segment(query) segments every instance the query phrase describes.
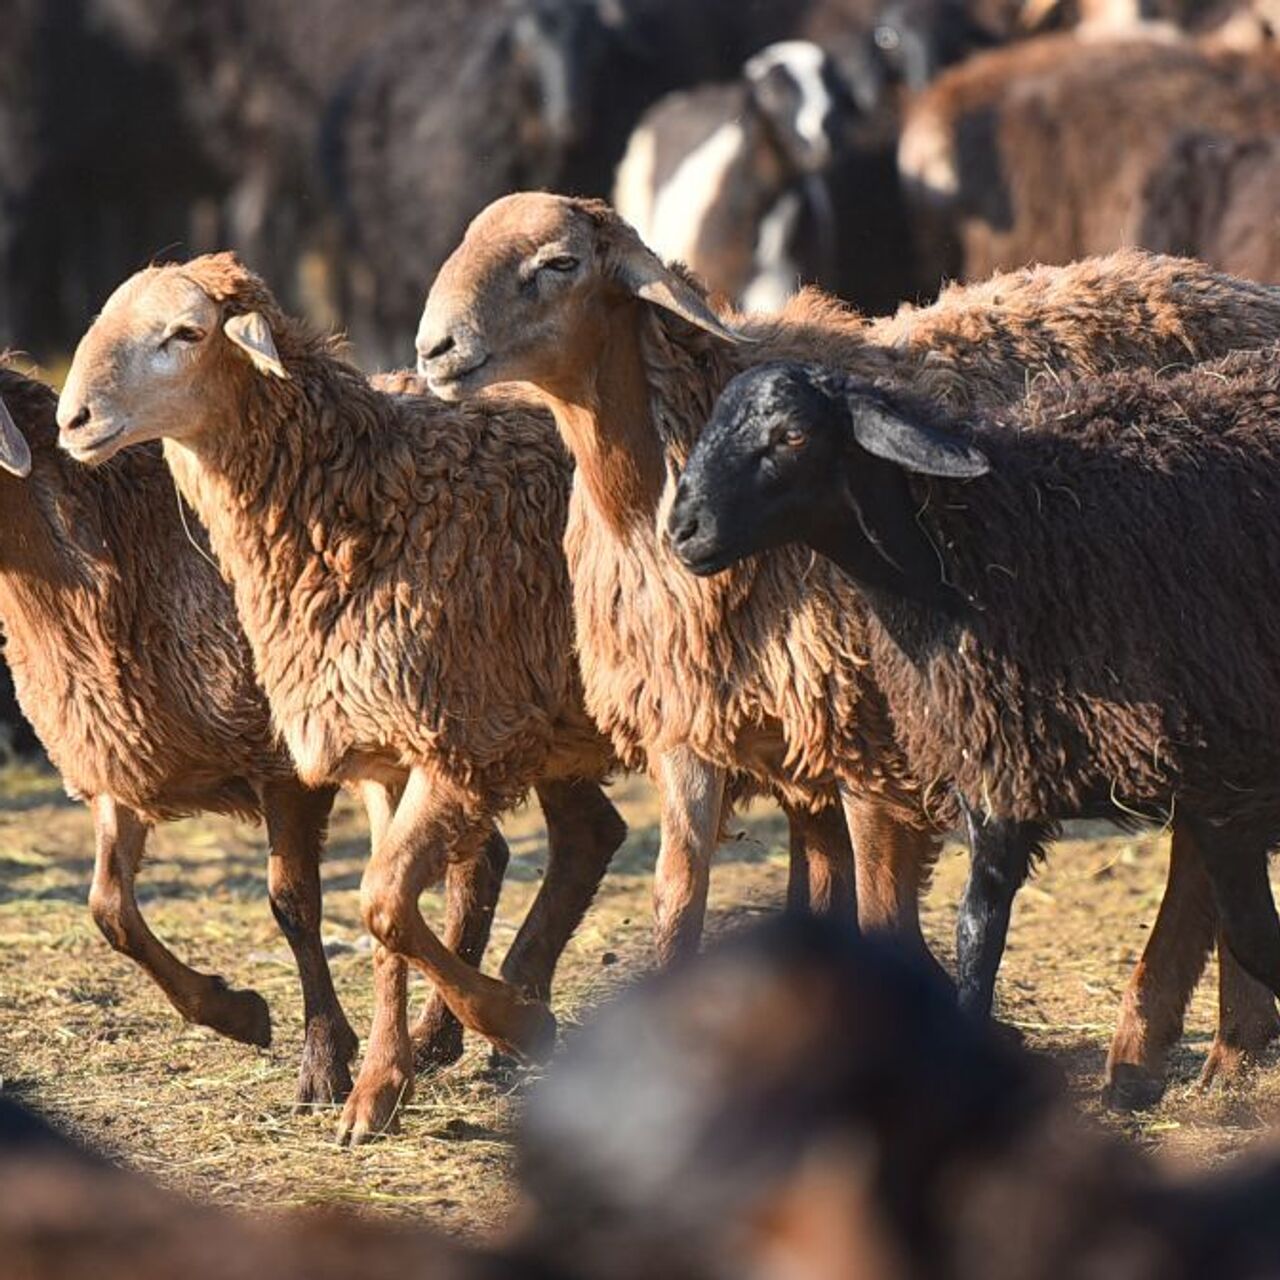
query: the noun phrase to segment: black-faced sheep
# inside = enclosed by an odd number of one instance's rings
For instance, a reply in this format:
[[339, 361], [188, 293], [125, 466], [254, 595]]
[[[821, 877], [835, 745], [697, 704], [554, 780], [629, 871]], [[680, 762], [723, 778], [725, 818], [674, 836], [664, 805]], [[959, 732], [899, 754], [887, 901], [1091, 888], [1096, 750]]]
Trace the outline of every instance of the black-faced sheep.
[[0, 620], [20, 701], [71, 794], [85, 800], [93, 814], [97, 849], [89, 909], [108, 943], [143, 967], [183, 1017], [250, 1044], [268, 1044], [272, 1030], [267, 1006], [257, 992], [230, 990], [222, 979], [188, 969], [150, 932], [136, 901], [134, 883], [152, 825], [204, 810], [265, 819], [270, 845], [268, 886], [272, 908], [297, 960], [303, 986], [306, 1028], [298, 1091], [299, 1102], [331, 1101], [351, 1089], [348, 1067], [357, 1043], [335, 996], [320, 938], [320, 859], [333, 791], [303, 788], [275, 739], [229, 591], [200, 545], [193, 543], [164, 463], [148, 449], [97, 475], [74, 465], [56, 448], [56, 394], [48, 387], [9, 369], [0, 369], [0, 480], [6, 512], [0, 526]]
[[[1267, 876], [1267, 855], [1280, 841], [1280, 678], [1280, 615], [1268, 605], [1280, 566], [1280, 540], [1270, 516], [1280, 498], [1280, 369], [1275, 348], [1202, 365], [1167, 379], [1138, 369], [1045, 389], [1026, 403], [964, 425], [930, 406], [819, 366], [779, 363], [752, 369], [727, 387], [681, 478], [667, 527], [676, 555], [694, 573], [711, 574], [742, 557], [795, 540], [831, 559], [862, 591], [871, 666], [912, 771], [927, 787], [956, 795], [968, 824], [973, 863], [956, 930], [960, 1002], [975, 1012], [988, 1011], [1014, 896], [1052, 825], [1072, 817], [1177, 821], [1195, 836], [1232, 951], [1249, 972], [1280, 994], [1280, 929]], [[1170, 621], [1157, 638], [1152, 619]]]
[[1179, 133], [1208, 130], [1234, 138], [1269, 135], [1280, 128], [1280, 76], [1274, 54], [1243, 55], [1212, 50], [1191, 40], [1156, 40], [1139, 33], [1126, 39], [1086, 40], [1071, 34], [1051, 36], [984, 53], [947, 72], [912, 102], [903, 124], [898, 159], [915, 211], [922, 288], [935, 288], [940, 278], [982, 279], [994, 272], [1037, 262], [1058, 263], [1140, 242], [1144, 189]]
[[658, 1275], [704, 1280], [749, 1276], [767, 1280], [1074, 1280], [1113, 1276], [1133, 1280], [1270, 1280], [1280, 1266], [1280, 1158], [1274, 1154], [1199, 1178], [1173, 1177], [1142, 1151], [1083, 1122], [1066, 1100], [1051, 1068], [958, 1011], [948, 989], [901, 951], [816, 922], [784, 918], [728, 942], [686, 970], [652, 979], [600, 1013], [531, 1093], [517, 1144], [521, 1182], [530, 1203], [526, 1248], [579, 1280], [639, 1280]]
[[[624, 833], [622, 823], [598, 787], [612, 753], [583, 710], [561, 538], [570, 472], [551, 420], [524, 401], [498, 397], [475, 412], [449, 409], [429, 398], [380, 392], [321, 339], [282, 312], [262, 282], [228, 254], [140, 272], [116, 290], [78, 347], [58, 408], [63, 444], [79, 458], [101, 461], [128, 445], [162, 437], [175, 480], [208, 528], [214, 551], [228, 575], [274, 720], [304, 781], [400, 792], [393, 812], [383, 796], [362, 889], [364, 919], [377, 941], [377, 1013], [362, 1070], [343, 1117], [341, 1134], [358, 1141], [385, 1127], [412, 1081], [413, 1049], [404, 1018], [406, 959], [423, 969], [460, 1022], [522, 1057], [549, 1049], [556, 1024], [544, 1002], [554, 962]], [[519, 946], [505, 982], [485, 977], [442, 944], [418, 912], [418, 894], [451, 863], [475, 860], [501, 813], [537, 785], [543, 806], [573, 805], [574, 847], [551, 850], [585, 886], [554, 950]]]
[[[1197, 264], [1129, 252], [1060, 269], [1044, 268], [946, 292], [934, 306], [869, 323], [809, 290], [774, 318], [715, 311], [688, 277], [662, 263], [606, 205], [563, 197], [524, 193], [498, 202], [477, 219], [431, 289], [418, 336], [419, 363], [440, 395], [456, 401], [492, 384], [522, 380], [539, 388], [577, 462], [567, 544], [588, 708], [627, 761], [649, 765], [662, 793], [663, 840], [654, 888], [660, 930], [696, 937], [717, 830], [715, 802], [729, 770], [740, 770], [802, 802], [843, 783], [857, 858], [858, 912], [864, 923], [916, 930], [916, 892], [934, 848], [934, 828], [870, 672], [860, 596], [834, 567], [797, 549], [760, 557], [717, 579], [698, 581], [687, 575], [657, 533], [660, 513], [720, 391], [741, 368], [779, 358], [814, 358], [866, 376], [924, 388], [958, 409], [1019, 399], [1035, 370], [1097, 372], [1121, 363], [1153, 367], [1273, 341], [1280, 330], [1280, 292], [1218, 275]], [[1135, 1033], [1132, 1044], [1150, 1047], [1178, 1031], [1166, 1021]]]
[[1164, 162], [1154, 170], [1144, 190], [1140, 242], [1156, 251], [1197, 258], [1221, 270], [1261, 281], [1280, 283], [1280, 150], [1280, 141], [1273, 136], [1244, 139], [1208, 134], [1189, 134], [1175, 140]]

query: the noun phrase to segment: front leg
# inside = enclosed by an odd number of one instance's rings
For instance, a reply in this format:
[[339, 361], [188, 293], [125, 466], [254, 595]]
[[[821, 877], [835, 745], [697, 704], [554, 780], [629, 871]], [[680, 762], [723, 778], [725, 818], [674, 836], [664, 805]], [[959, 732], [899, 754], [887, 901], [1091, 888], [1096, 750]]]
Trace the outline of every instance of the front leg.
[[702, 935], [709, 884], [710, 863], [719, 838], [721, 813], [727, 773], [682, 747], [661, 755], [655, 771], [660, 803], [661, 841], [654, 882], [655, 943], [660, 963], [665, 965], [696, 953]]
[[991, 1014], [996, 976], [1004, 952], [1014, 896], [1025, 880], [1046, 836], [1046, 828], [1040, 824], [981, 816], [963, 804], [971, 851], [970, 873], [960, 905], [957, 923], [956, 955], [958, 998], [962, 1010], [982, 1018]]
[[298, 1108], [334, 1103], [346, 1097], [352, 1086], [349, 1064], [359, 1044], [337, 998], [321, 938], [321, 905], [320, 860], [334, 795], [333, 789], [310, 790], [294, 780], [263, 785], [262, 803], [269, 839], [268, 887], [272, 912], [295, 957], [303, 993], [305, 1032], [296, 1095]]

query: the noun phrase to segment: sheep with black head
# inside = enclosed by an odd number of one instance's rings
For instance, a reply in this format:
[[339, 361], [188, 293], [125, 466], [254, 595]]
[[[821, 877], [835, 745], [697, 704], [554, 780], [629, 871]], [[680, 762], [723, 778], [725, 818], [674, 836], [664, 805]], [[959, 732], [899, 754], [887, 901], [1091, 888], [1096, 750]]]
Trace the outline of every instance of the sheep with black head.
[[[1200, 845], [1230, 947], [1247, 970], [1280, 992], [1280, 930], [1267, 878], [1267, 853], [1280, 842], [1280, 609], [1272, 605], [1280, 551], [1273, 514], [1280, 499], [1280, 368], [1269, 350], [1202, 365], [1172, 377], [1132, 370], [1047, 387], [1021, 405], [961, 421], [907, 395], [822, 368], [777, 362], [740, 375], [722, 397], [682, 476], [667, 526], [677, 557], [695, 573], [711, 574], [743, 557], [788, 542], [801, 542], [835, 562], [859, 588], [866, 608], [868, 651], [900, 744], [923, 786], [955, 793], [967, 818], [974, 859], [960, 914], [957, 947], [961, 999], [972, 1010], [988, 1010], [1014, 895], [1055, 823], [1072, 817], [1180, 821]], [[1152, 634], [1156, 618], [1176, 620], [1164, 634]]]

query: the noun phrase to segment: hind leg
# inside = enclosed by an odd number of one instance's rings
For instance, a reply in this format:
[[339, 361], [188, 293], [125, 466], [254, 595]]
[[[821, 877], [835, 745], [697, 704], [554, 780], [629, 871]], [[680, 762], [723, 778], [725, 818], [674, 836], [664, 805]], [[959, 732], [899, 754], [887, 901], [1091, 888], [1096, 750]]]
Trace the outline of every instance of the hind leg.
[[1217, 1079], [1228, 1080], [1236, 1078], [1280, 1033], [1280, 1018], [1277, 1014], [1275, 997], [1270, 989], [1250, 976], [1236, 959], [1220, 929], [1218, 935], [1219, 979], [1219, 1003], [1217, 1031], [1199, 1080], [1205, 1088]]
[[331, 1104], [346, 1097], [352, 1086], [349, 1065], [359, 1044], [338, 1000], [321, 940], [321, 891], [319, 866], [334, 795], [332, 789], [310, 790], [293, 781], [264, 785], [261, 798], [269, 839], [268, 887], [273, 914], [295, 957], [303, 992], [305, 1031], [296, 1095], [299, 1108], [317, 1104]]
[[1181, 1037], [1185, 1012], [1213, 945], [1217, 917], [1210, 884], [1192, 832], [1180, 821], [1173, 830], [1166, 886], [1146, 946], [1128, 982], [1108, 1057], [1106, 1072], [1108, 1103], [1119, 1108], [1136, 1109], [1153, 1105], [1163, 1094], [1167, 1054]]
[[926, 943], [920, 927], [919, 904], [921, 893], [940, 851], [940, 842], [934, 834], [903, 823], [879, 800], [861, 796], [841, 787], [841, 802], [854, 855], [857, 917], [862, 931], [892, 931], [915, 948], [942, 974]]
[[1222, 931], [1234, 956], [1246, 973], [1265, 985], [1273, 994], [1280, 993], [1280, 925], [1268, 877], [1267, 858], [1270, 838], [1240, 823], [1212, 824], [1198, 815], [1189, 816], [1185, 819], [1192, 828], [1212, 888]]
[[[449, 859], [475, 858], [492, 830], [492, 820], [478, 815], [474, 797], [416, 768], [411, 775], [383, 837], [376, 843], [361, 885], [362, 910], [367, 928], [393, 963], [412, 962], [437, 986], [451, 1012], [468, 1028], [488, 1038], [499, 1050], [527, 1060], [544, 1056], [554, 1044], [555, 1022], [545, 1005], [525, 999], [509, 985], [488, 977], [459, 959], [428, 927], [417, 906], [421, 891], [444, 873]], [[412, 1081], [413, 1049], [405, 1017], [390, 1017], [392, 1008], [404, 1010], [404, 983], [395, 988], [389, 976], [386, 985], [387, 1017], [380, 999], [368, 1050], [358, 1079], [344, 1110], [338, 1138], [355, 1142], [386, 1127]]]
[[549, 1001], [554, 973], [561, 954], [593, 900], [614, 853], [626, 838], [626, 825], [598, 783], [582, 780], [572, 781], [552, 780], [540, 782], [536, 788], [548, 830], [548, 867], [539, 891], [504, 961], [501, 972], [504, 981], [540, 1000]]
[[958, 999], [962, 1010], [983, 1018], [991, 1013], [996, 978], [1005, 947], [1013, 900], [1028, 874], [1044, 836], [1044, 829], [1037, 824], [992, 818], [985, 820], [964, 806], [971, 851], [970, 872], [958, 912], [956, 951]]
[[132, 810], [109, 796], [97, 796], [91, 803], [95, 832], [95, 870], [88, 900], [92, 917], [111, 947], [140, 964], [186, 1021], [206, 1026], [239, 1042], [265, 1047], [271, 1042], [271, 1023], [267, 1004], [257, 992], [230, 989], [222, 978], [203, 974], [181, 963], [150, 931], [137, 905], [134, 883], [149, 829]]
[[856, 919], [856, 900], [854, 854], [848, 826], [841, 805], [827, 805], [816, 813], [783, 804], [790, 830], [790, 860], [787, 899], [788, 909], [806, 911], [841, 919]]
[[[504, 837], [494, 828], [477, 858], [449, 864], [445, 879], [446, 912], [443, 939], [445, 945], [469, 965], [479, 966], [486, 948], [509, 857], [509, 850]], [[448, 1008], [438, 990], [432, 990], [410, 1032], [414, 1047], [415, 1067], [419, 1072], [451, 1065], [461, 1057], [463, 1050], [463, 1027]]]

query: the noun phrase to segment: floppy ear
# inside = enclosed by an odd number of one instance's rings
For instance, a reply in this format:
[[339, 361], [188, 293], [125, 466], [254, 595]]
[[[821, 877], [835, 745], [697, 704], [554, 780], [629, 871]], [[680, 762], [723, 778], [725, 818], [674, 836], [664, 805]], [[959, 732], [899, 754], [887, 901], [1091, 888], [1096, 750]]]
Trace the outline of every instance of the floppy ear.
[[269, 325], [261, 313], [256, 311], [232, 316], [225, 321], [223, 328], [227, 337], [247, 354], [254, 365], [260, 372], [282, 379], [288, 379], [290, 375], [280, 359]]
[[23, 478], [29, 475], [32, 463], [30, 449], [27, 441], [16, 425], [2, 399], [0, 399], [0, 467], [14, 475]]
[[633, 234], [631, 242], [619, 250], [615, 271], [616, 277], [635, 296], [672, 313], [689, 323], [731, 343], [749, 342], [753, 339], [728, 327], [718, 318], [704, 299], [680, 276], [665, 266], [655, 254]]
[[849, 406], [855, 440], [868, 452], [918, 474], [947, 478], [973, 478], [990, 472], [990, 464], [982, 452], [963, 441], [901, 415], [879, 403], [857, 395], [849, 396]]

